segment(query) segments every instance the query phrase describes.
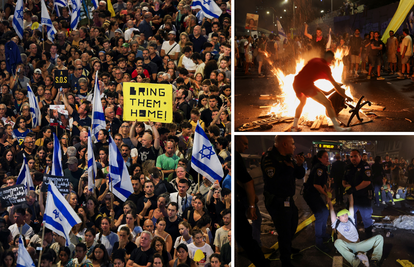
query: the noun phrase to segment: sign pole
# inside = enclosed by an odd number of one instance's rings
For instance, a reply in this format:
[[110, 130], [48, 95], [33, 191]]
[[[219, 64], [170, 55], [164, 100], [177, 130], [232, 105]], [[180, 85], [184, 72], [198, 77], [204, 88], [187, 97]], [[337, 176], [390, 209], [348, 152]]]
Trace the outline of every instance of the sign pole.
[[43, 251], [43, 243], [44, 239], [45, 227], [45, 222], [43, 222], [42, 233], [41, 243], [42, 245], [39, 255], [38, 267], [41, 267], [41, 258]]

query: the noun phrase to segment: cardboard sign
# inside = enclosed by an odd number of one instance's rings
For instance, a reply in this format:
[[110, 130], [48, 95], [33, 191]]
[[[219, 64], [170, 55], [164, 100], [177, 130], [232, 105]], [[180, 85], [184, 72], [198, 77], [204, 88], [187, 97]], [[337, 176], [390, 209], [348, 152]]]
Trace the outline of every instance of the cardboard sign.
[[55, 70], [54, 87], [57, 88], [61, 87], [66, 88], [70, 87], [69, 86], [68, 79], [68, 70]]
[[49, 181], [52, 181], [57, 188], [59, 192], [60, 192], [63, 194], [68, 194], [70, 191], [70, 185], [69, 178], [67, 177], [57, 176], [49, 175], [45, 174], [43, 177], [43, 182], [41, 190], [41, 192], [47, 192], [48, 190]]
[[148, 121], [148, 119], [154, 122], [172, 123], [173, 119], [173, 92], [172, 85], [166, 84], [136, 83], [129, 83], [127, 82], [123, 84], [124, 107], [123, 118], [124, 121]]
[[2, 203], [2, 208], [6, 207], [19, 204], [26, 203], [26, 199], [25, 186], [21, 184], [12, 186], [1, 189], [0, 190], [0, 199]]

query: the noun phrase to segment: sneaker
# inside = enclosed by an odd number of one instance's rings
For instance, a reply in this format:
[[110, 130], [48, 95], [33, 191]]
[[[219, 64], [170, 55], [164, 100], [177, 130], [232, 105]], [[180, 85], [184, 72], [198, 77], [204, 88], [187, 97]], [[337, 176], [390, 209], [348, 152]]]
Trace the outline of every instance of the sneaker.
[[402, 76], [404, 75], [400, 72], [396, 72], [395, 74], [397, 74], [398, 76]]
[[377, 77], [377, 80], [385, 80], [385, 78], [381, 76]]
[[381, 203], [385, 205], [386, 204], [385, 201], [381, 201], [383, 202]]
[[365, 70], [362, 70], [361, 73], [366, 74], [369, 72]]
[[393, 200], [392, 205], [395, 205], [395, 202]]
[[367, 77], [368, 80], [372, 78], [371, 77], [369, 74]]
[[265, 75], [261, 73], [257, 76], [259, 76], [259, 78], [261, 78], [265, 77]]
[[401, 75], [396, 78], [401, 79], [405, 79], [405, 75], [401, 74], [403, 75]]
[[298, 132], [302, 131], [302, 128], [298, 127], [296, 127], [292, 126], [291, 128], [291, 132]]

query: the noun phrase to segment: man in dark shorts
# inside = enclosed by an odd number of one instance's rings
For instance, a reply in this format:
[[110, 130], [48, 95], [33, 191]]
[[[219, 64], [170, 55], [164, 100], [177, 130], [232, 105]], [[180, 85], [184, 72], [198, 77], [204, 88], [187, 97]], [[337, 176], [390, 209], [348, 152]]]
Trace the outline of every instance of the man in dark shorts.
[[297, 124], [300, 117], [307, 98], [309, 97], [326, 107], [328, 116], [332, 121], [336, 131], [350, 131], [350, 128], [341, 128], [336, 118], [336, 115], [331, 102], [320, 89], [314, 85], [315, 80], [324, 79], [329, 80], [334, 86], [337, 93], [338, 93], [347, 100], [353, 100], [345, 95], [345, 91], [333, 78], [329, 65], [334, 58], [333, 52], [327, 51], [324, 58], [315, 58], [309, 61], [301, 71], [296, 76], [293, 85], [293, 87], [300, 102], [296, 110], [292, 131], [301, 131]]

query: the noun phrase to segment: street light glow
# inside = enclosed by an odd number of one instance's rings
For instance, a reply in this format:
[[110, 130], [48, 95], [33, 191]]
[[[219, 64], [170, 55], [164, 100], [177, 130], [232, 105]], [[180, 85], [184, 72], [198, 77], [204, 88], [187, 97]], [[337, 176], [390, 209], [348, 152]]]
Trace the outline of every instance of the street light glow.
[[297, 6], [294, 7], [297, 8]]
[[284, 12], [286, 12], [286, 9], [284, 9]]
[[269, 10], [268, 12], [267, 10], [267, 14], [270, 14]]
[[324, 13], [324, 10], [321, 10], [321, 13]]
[[280, 16], [280, 19], [282, 19], [282, 16]]

